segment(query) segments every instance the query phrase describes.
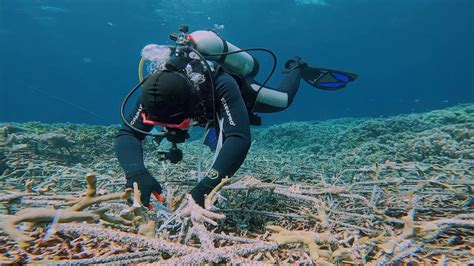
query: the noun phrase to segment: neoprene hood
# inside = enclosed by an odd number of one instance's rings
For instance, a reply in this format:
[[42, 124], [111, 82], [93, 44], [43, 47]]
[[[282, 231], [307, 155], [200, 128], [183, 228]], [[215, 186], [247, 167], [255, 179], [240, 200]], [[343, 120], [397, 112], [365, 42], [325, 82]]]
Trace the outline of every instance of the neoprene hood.
[[187, 118], [191, 117], [192, 109], [193, 88], [189, 81], [183, 75], [176, 72], [166, 71], [161, 71], [150, 76], [143, 85], [143, 88], [141, 96], [141, 102], [148, 119], [161, 122], [168, 123], [178, 124]]

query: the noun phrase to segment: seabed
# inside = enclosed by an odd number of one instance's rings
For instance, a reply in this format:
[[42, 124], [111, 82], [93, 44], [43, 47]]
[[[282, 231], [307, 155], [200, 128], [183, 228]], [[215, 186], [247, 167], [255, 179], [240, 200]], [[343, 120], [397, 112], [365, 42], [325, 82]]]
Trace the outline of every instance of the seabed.
[[381, 265], [406, 263], [419, 264], [455, 263], [464, 264], [473, 263], [474, 204], [474, 104], [464, 104], [442, 110], [387, 118], [341, 119], [318, 122], [294, 122], [252, 131], [253, 143], [246, 161], [237, 174], [208, 195], [205, 209], [198, 207], [186, 194], [211, 163], [213, 154], [197, 140], [182, 145], [185, 156], [183, 162], [173, 165], [159, 161], [158, 149], [147, 139], [144, 146], [146, 166], [164, 187], [167, 200], [164, 205], [156, 203], [153, 211], [141, 207], [138, 188], [124, 190], [125, 178], [113, 152], [113, 141], [119, 126], [106, 127], [74, 124], [1, 123], [0, 154], [0, 263], [11, 264], [34, 263], [79, 264], [122, 263], [191, 264], [212, 263], [324, 265], [343, 264], [366, 264]]

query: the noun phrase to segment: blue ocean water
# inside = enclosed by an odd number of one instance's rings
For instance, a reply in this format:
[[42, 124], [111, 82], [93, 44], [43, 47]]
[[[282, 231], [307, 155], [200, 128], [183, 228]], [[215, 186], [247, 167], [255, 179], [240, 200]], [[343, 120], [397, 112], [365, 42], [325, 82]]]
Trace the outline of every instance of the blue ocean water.
[[[318, 120], [343, 117], [380, 116], [426, 111], [474, 101], [474, 21], [474, 1], [468, 0], [260, 0], [142, 0], [95, 0], [0, 0], [0, 121], [16, 121], [68, 122], [95, 124], [120, 123], [119, 108], [122, 99], [137, 82], [137, 67], [141, 49], [149, 43], [172, 44], [167, 35], [176, 31], [180, 24], [188, 24], [192, 30], [214, 28], [226, 39], [241, 48], [264, 47], [274, 51], [279, 59], [278, 71], [270, 81], [270, 85], [277, 86], [282, 76], [279, 72], [287, 58], [298, 55], [313, 65], [349, 71], [359, 74], [359, 79], [344, 90], [333, 92], [316, 90], [303, 82], [293, 105], [287, 111], [263, 116], [266, 125], [293, 120]], [[261, 81], [271, 68], [271, 60], [266, 54], [256, 54], [262, 65], [259, 77]]]

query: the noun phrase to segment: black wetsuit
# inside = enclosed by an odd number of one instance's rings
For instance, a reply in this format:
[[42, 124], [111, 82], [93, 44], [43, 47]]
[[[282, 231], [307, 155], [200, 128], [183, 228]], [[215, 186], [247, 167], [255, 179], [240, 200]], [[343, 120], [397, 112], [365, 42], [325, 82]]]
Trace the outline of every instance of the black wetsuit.
[[[212, 175], [205, 177], [192, 191], [193, 198], [201, 205], [205, 194], [207, 194], [220, 182], [223, 177], [231, 177], [239, 168], [245, 159], [251, 143], [250, 127], [248, 111], [241, 94], [238, 83], [232, 76], [222, 71], [215, 79], [215, 88], [216, 110], [218, 119], [223, 119], [223, 145], [212, 167]], [[145, 167], [143, 159], [143, 151], [141, 142], [146, 136], [123, 125], [116, 137], [115, 146], [116, 154], [120, 164], [126, 173], [127, 177], [141, 175], [145, 173], [149, 174]], [[291, 104], [299, 86], [301, 75], [299, 69], [293, 69], [285, 78], [280, 85], [277, 91], [288, 94], [287, 105], [275, 107], [268, 104], [257, 103], [254, 108], [254, 112], [273, 112], [280, 111], [286, 108]], [[135, 127], [144, 131], [150, 131], [152, 126], [143, 123], [140, 115], [141, 111], [139, 101], [130, 115], [127, 120]]]

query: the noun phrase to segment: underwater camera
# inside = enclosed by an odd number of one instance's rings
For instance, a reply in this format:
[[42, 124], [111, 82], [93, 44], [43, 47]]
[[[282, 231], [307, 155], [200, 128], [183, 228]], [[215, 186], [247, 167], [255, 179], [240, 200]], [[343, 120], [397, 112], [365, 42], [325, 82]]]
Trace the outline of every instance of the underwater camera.
[[184, 143], [184, 141], [190, 137], [187, 131], [176, 129], [167, 129], [166, 134], [159, 135], [155, 136], [153, 140], [158, 147], [165, 137], [171, 144], [171, 148], [167, 151], [158, 151], [158, 153], [161, 157], [158, 159], [161, 161], [169, 160], [171, 163], [175, 164], [181, 161], [183, 157], [183, 151], [177, 147], [177, 143]]

